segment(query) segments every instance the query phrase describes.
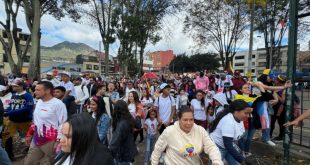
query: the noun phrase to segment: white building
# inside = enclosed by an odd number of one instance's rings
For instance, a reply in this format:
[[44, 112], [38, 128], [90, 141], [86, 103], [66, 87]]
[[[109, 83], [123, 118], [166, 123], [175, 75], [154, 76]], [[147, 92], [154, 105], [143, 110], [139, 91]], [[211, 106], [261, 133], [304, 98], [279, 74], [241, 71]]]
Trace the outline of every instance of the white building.
[[[263, 70], [265, 69], [267, 65], [266, 58], [267, 54], [266, 53], [265, 48], [260, 48], [252, 51], [252, 73], [253, 75], [262, 74]], [[234, 70], [238, 70], [243, 74], [241, 75], [246, 75], [246, 70], [248, 70], [248, 55], [249, 55], [248, 51], [239, 51], [241, 52], [237, 52], [234, 58], [232, 66]], [[287, 60], [288, 46], [286, 45], [281, 47], [280, 52], [279, 58], [276, 65], [272, 68], [275, 70], [279, 72], [286, 72], [287, 70]], [[299, 51], [299, 46], [298, 44], [297, 51]], [[275, 61], [275, 56], [274, 59]]]

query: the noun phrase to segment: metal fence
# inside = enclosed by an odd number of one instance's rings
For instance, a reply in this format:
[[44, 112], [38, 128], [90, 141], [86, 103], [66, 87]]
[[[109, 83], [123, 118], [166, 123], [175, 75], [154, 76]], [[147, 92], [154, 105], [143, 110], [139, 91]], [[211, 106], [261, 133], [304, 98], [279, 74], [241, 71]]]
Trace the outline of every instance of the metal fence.
[[[306, 118], [303, 122], [303, 126], [301, 127], [294, 127], [293, 131], [292, 142], [293, 143], [302, 146], [306, 147], [310, 147], [310, 119], [308, 118]], [[310, 80], [298, 80], [300, 81], [296, 81], [296, 94], [299, 98], [300, 100], [300, 104], [301, 112], [303, 113], [305, 110], [310, 109]]]

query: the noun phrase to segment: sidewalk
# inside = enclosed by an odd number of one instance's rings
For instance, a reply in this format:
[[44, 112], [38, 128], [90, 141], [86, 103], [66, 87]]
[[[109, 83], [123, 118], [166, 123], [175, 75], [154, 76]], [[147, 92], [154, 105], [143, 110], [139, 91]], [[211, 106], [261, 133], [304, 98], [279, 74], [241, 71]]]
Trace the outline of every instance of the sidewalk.
[[[277, 143], [277, 147], [272, 147], [260, 141], [253, 141], [252, 146], [252, 156], [248, 157], [247, 161], [251, 164], [254, 165], [258, 164], [262, 165], [266, 164], [267, 165], [282, 165], [283, 163], [283, 143]], [[291, 144], [290, 153], [290, 164], [295, 165], [310, 165], [310, 148], [303, 147]]]

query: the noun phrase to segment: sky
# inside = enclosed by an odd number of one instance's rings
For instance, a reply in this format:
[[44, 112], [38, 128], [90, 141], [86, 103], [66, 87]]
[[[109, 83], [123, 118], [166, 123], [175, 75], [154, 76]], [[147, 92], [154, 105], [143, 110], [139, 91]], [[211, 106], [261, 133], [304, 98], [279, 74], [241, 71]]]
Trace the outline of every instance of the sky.
[[[100, 34], [96, 27], [90, 26], [87, 20], [82, 20], [81, 23], [76, 23], [68, 18], [64, 18], [59, 21], [53, 17], [49, 15], [44, 15], [41, 20], [41, 30], [42, 32], [41, 45], [46, 46], [52, 46], [58, 43], [65, 41], [80, 43], [84, 43], [98, 50], [99, 48], [99, 42], [101, 39]], [[172, 49], [175, 54], [179, 54], [183, 53], [190, 54], [196, 52], [195, 41], [187, 35], [182, 32], [183, 26], [184, 16], [181, 14], [176, 14], [178, 15], [164, 17], [162, 25], [159, 34], [161, 34], [162, 38], [156, 45], [148, 44], [144, 52], [149, 52], [161, 50], [167, 50]], [[19, 14], [17, 18], [18, 26], [22, 28], [23, 32], [30, 33], [26, 25], [23, 12], [19, 12]], [[254, 36], [254, 44], [253, 49], [260, 48], [264, 45], [263, 37], [257, 37], [262, 35], [255, 33]], [[116, 56], [119, 45], [119, 41], [110, 46], [110, 55]], [[3, 21], [5, 20], [5, 14], [3, 0], [0, 3], [0, 20]], [[239, 50], [248, 50], [248, 40], [247, 40], [241, 44]], [[210, 52], [215, 51], [211, 46], [199, 51]], [[307, 47], [305, 43], [301, 47], [302, 49]], [[283, 40], [287, 43], [287, 38]]]

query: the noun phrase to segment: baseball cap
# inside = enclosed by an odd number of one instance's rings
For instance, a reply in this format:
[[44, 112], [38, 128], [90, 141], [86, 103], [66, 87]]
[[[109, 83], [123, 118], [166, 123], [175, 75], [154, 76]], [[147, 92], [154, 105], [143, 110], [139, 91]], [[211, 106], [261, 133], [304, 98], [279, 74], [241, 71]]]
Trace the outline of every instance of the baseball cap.
[[25, 86], [25, 84], [21, 78], [18, 78], [14, 79], [14, 81], [10, 84], [13, 86]]
[[46, 75], [53, 75], [53, 73], [51, 72], [47, 72]]
[[60, 74], [64, 74], [71, 78], [71, 73], [66, 71], [64, 71]]
[[166, 83], [162, 83], [159, 88], [161, 89], [159, 90], [167, 89], [165, 88], [170, 88], [170, 86]]
[[0, 92], [4, 91], [8, 88], [6, 86], [0, 85]]

